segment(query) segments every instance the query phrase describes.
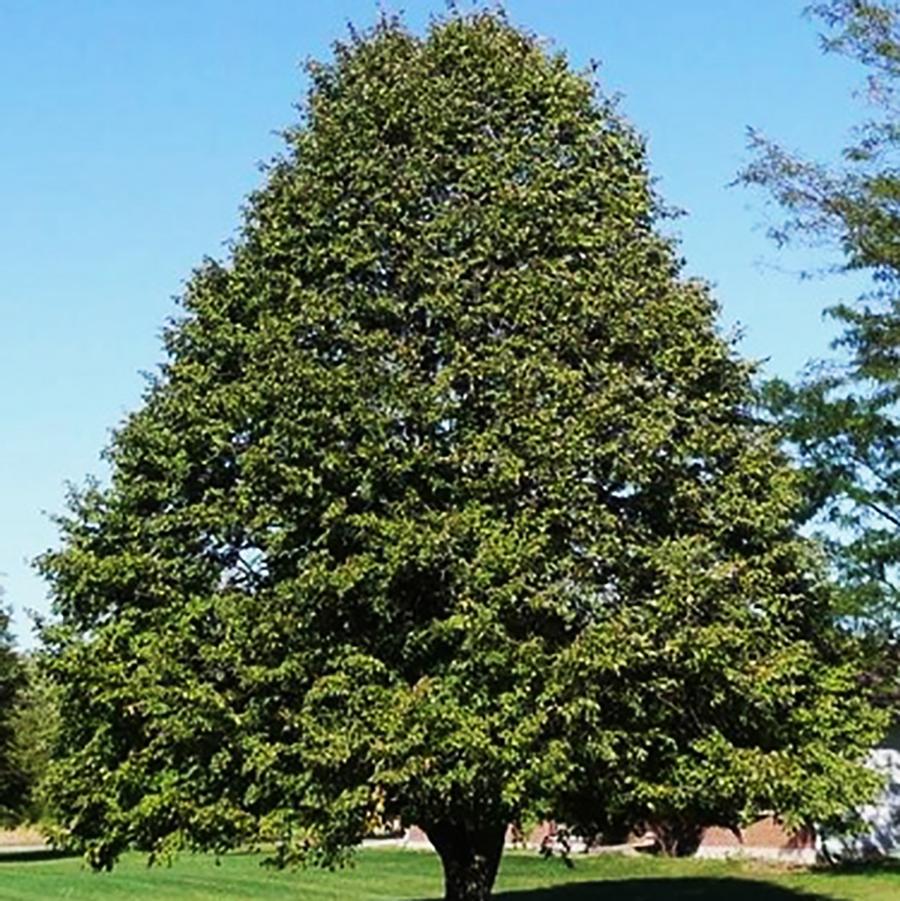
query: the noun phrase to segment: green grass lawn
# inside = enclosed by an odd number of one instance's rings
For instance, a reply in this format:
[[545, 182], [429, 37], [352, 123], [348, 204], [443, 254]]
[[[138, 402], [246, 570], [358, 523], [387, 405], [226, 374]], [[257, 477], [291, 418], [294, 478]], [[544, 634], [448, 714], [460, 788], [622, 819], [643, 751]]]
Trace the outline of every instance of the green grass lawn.
[[[147, 868], [141, 855], [128, 855], [112, 874], [96, 874], [84, 869], [78, 860], [67, 858], [24, 860], [0, 858], [0, 900], [39, 899], [155, 901], [212, 901], [218, 899], [341, 901], [423, 901], [440, 898], [441, 878], [438, 860], [430, 853], [384, 849], [362, 851], [354, 867], [338, 872], [317, 871], [277, 872], [259, 867], [259, 858], [251, 855], [230, 855], [218, 865], [208, 856], [183, 856], [171, 867]], [[749, 864], [611, 857], [575, 858], [574, 869], [568, 869], [558, 860], [545, 861], [532, 854], [509, 853], [504, 859], [496, 894], [503, 901], [699, 901], [896, 901], [900, 898], [900, 869], [887, 866], [849, 872], [783, 871]]]

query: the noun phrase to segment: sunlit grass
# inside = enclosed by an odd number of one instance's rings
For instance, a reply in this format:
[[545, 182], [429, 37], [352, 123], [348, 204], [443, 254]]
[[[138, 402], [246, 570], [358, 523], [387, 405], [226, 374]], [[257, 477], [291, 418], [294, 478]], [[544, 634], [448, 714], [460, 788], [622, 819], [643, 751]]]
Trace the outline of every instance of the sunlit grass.
[[[217, 863], [212, 857], [183, 855], [170, 867], [148, 868], [142, 855], [127, 855], [113, 873], [92, 873], [75, 859], [0, 859], [0, 899], [66, 899], [70, 901], [121, 899], [128, 901], [212, 901], [216, 899], [337, 901], [424, 901], [441, 897], [441, 871], [436, 856], [425, 852], [386, 849], [362, 851], [351, 868], [334, 872], [314, 870], [278, 872], [259, 866], [260, 858], [254, 855], [231, 855]], [[576, 858], [571, 870], [559, 860], [544, 861], [534, 854], [506, 854], [496, 892], [503, 901], [701, 901], [896, 901], [900, 898], [900, 869], [885, 867], [849, 872], [816, 872], [784, 870], [745, 863], [613, 857]]]

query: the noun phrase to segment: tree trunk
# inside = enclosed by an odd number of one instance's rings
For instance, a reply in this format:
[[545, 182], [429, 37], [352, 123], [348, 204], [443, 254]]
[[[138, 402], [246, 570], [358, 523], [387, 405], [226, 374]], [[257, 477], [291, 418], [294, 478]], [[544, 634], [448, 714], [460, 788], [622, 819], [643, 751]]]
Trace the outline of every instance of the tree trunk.
[[442, 860], [445, 883], [445, 901], [487, 901], [490, 897], [502, 854], [507, 824], [493, 824], [473, 828], [464, 824], [444, 821], [430, 825], [424, 830]]
[[652, 827], [659, 841], [663, 853], [669, 856], [685, 857], [693, 855], [699, 846], [702, 836], [702, 828], [695, 821], [674, 819], [654, 823]]

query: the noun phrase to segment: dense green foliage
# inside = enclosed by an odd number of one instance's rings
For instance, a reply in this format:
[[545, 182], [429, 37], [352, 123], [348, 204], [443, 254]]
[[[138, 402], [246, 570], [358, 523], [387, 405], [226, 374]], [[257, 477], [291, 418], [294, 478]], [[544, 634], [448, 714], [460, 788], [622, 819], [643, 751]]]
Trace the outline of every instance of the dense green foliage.
[[896, 643], [900, 621], [900, 424], [897, 402], [900, 397], [900, 109], [896, 92], [900, 78], [900, 4], [881, 0], [835, 0], [812, 7], [826, 26], [825, 48], [860, 61], [867, 68], [871, 119], [860, 126], [837, 167], [802, 159], [755, 134], [754, 141], [759, 157], [743, 176], [748, 183], [764, 186], [787, 214], [786, 221], [773, 231], [780, 242], [799, 240], [833, 244], [843, 254], [842, 269], [871, 276], [871, 290], [854, 302], [842, 303], [827, 311], [842, 327], [835, 359], [815, 365], [799, 386], [776, 380], [769, 388], [769, 400], [805, 466], [808, 503], [806, 514], [820, 524], [843, 584], [842, 611], [867, 630]]
[[797, 821], [834, 822], [873, 788], [873, 776], [858, 763], [878, 733], [880, 721], [858, 698], [849, 644], [831, 625], [830, 598], [813, 549], [795, 535], [796, 480], [769, 429], [751, 419], [750, 370], [715, 331], [716, 306], [704, 285], [681, 279], [676, 248], [660, 234], [642, 144], [590, 82], [496, 15], [453, 16], [418, 39], [390, 20], [337, 48], [333, 64], [314, 66], [307, 114], [248, 206], [245, 226], [226, 263], [208, 262], [194, 275], [183, 298], [184, 316], [166, 331], [167, 363], [108, 451], [113, 480], [73, 495], [60, 549], [42, 557], [60, 622], [46, 636], [63, 696], [61, 733], [49, 784], [62, 837], [102, 867], [131, 845], [159, 852], [183, 846], [220, 849], [256, 839], [277, 842], [278, 857], [333, 861], [378, 823], [423, 825], [444, 860], [448, 898], [484, 898], [492, 883], [507, 822], [553, 814], [585, 834], [657, 822], [680, 848], [702, 822], [732, 823], [767, 808]]

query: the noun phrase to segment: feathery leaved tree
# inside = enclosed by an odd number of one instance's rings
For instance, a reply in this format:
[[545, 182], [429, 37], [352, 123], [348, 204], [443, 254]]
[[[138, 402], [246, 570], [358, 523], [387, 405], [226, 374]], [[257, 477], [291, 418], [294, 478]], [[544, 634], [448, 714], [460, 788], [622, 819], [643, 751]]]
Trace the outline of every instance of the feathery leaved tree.
[[876, 640], [880, 661], [874, 665], [889, 677], [879, 690], [897, 694], [897, 652], [900, 647], [900, 295], [900, 108], [897, 91], [900, 80], [900, 5], [894, 0], [831, 0], [809, 6], [809, 12], [824, 25], [823, 48], [862, 63], [868, 75], [865, 93], [870, 118], [859, 126], [837, 165], [831, 165], [795, 155], [756, 132], [751, 136], [756, 158], [741, 176], [745, 183], [764, 188], [786, 216], [772, 231], [779, 243], [806, 242], [831, 247], [841, 254], [838, 269], [871, 278], [870, 288], [860, 298], [835, 305], [826, 312], [841, 327], [833, 359], [816, 363], [797, 385], [774, 379], [767, 388], [769, 402], [803, 466], [806, 504], [801, 513], [820, 526], [841, 585], [839, 612]]
[[336, 47], [333, 63], [313, 66], [306, 114], [248, 206], [245, 225], [226, 262], [205, 262], [185, 288], [182, 316], [166, 332], [167, 358], [140, 408], [117, 430], [108, 453], [112, 482], [73, 493], [60, 547], [39, 561], [52, 586], [57, 622], [45, 633], [54, 677], [62, 687], [62, 722], [48, 788], [62, 838], [102, 868], [130, 845], [159, 854], [184, 846], [219, 850], [254, 841], [274, 843], [276, 860], [333, 863], [379, 823], [420, 824], [442, 857], [448, 899], [482, 899], [490, 895], [508, 822], [553, 815], [584, 835], [651, 822], [681, 851], [703, 823], [733, 823], [767, 808], [795, 823], [837, 821], [873, 788], [874, 778], [860, 763], [881, 722], [857, 696], [853, 647], [831, 624], [829, 592], [813, 549], [793, 532], [797, 482], [768, 429], [753, 420], [749, 368], [716, 333], [716, 306], [704, 285], [681, 279], [676, 249], [660, 232], [642, 144], [590, 81], [498, 14], [480, 13], [436, 21], [421, 38], [390, 19]]

